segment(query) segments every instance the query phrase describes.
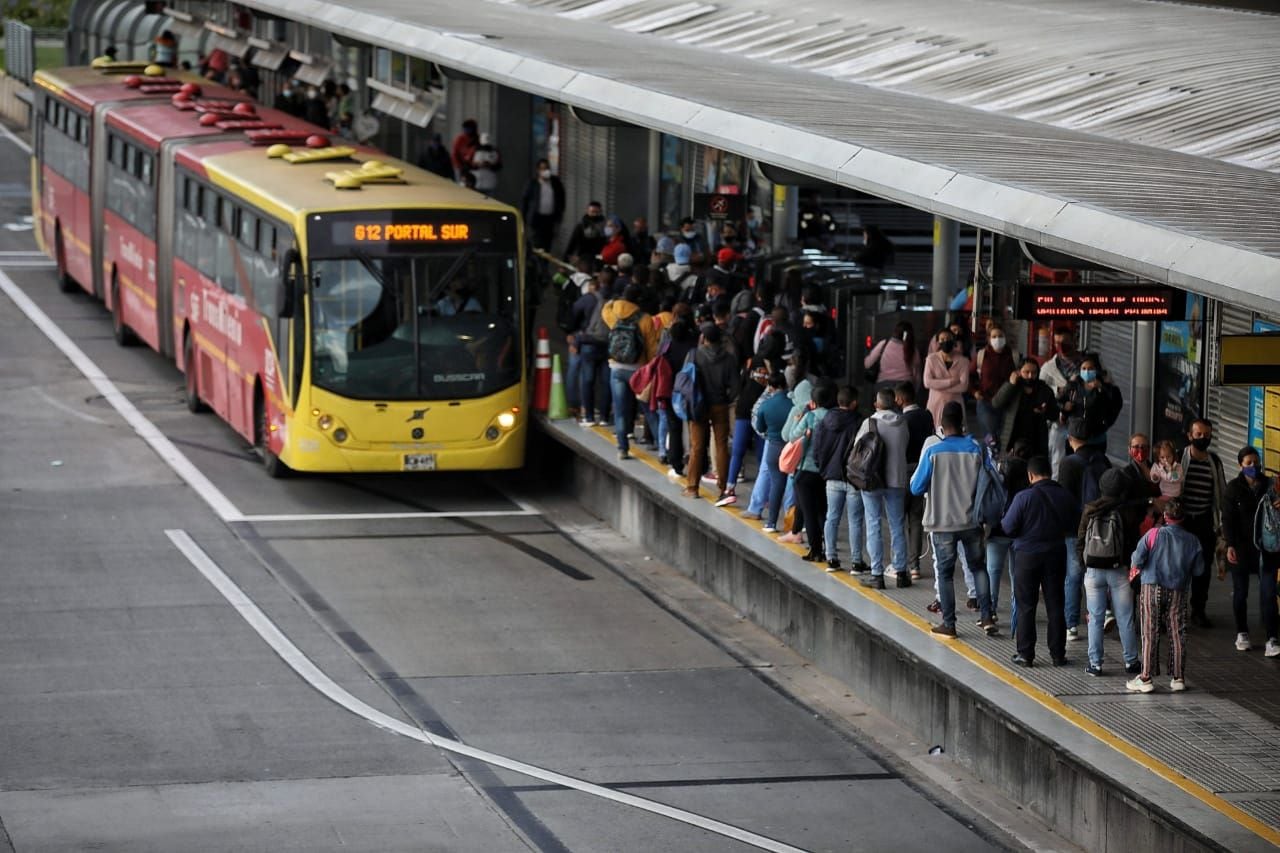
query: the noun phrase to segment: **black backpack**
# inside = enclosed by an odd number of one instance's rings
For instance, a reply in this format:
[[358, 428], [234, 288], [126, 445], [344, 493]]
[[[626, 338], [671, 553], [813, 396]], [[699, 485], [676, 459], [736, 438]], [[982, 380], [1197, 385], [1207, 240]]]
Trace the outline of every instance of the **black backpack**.
[[621, 364], [639, 364], [645, 354], [638, 324], [643, 312], [636, 310], [627, 317], [618, 319], [608, 335], [608, 358]]
[[846, 458], [845, 467], [846, 480], [858, 490], [878, 490], [886, 487], [886, 451], [884, 442], [879, 433], [876, 421], [873, 417], [869, 419], [867, 432], [855, 441]]

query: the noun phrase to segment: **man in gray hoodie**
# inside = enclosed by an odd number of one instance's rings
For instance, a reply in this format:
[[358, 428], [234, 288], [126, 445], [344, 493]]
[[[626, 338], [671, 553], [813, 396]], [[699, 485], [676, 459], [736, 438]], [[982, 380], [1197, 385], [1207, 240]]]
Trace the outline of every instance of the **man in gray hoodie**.
[[895, 395], [892, 389], [884, 388], [876, 393], [873, 416], [862, 424], [855, 441], [870, 431], [873, 421], [884, 447], [884, 487], [862, 492], [866, 528], [867, 546], [871, 563], [871, 576], [863, 585], [876, 589], [885, 589], [884, 550], [882, 535], [882, 522], [887, 519], [890, 533], [892, 567], [898, 588], [911, 586], [911, 577], [907, 569], [907, 556], [905, 522], [905, 499], [908, 482], [906, 450], [909, 436], [905, 419], [895, 410]]

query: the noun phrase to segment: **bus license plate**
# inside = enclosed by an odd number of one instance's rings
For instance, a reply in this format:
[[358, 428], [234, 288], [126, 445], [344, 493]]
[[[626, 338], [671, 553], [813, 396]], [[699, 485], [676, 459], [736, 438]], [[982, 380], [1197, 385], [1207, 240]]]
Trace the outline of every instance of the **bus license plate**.
[[408, 471], [434, 471], [436, 468], [436, 454], [405, 454], [403, 458], [403, 470]]

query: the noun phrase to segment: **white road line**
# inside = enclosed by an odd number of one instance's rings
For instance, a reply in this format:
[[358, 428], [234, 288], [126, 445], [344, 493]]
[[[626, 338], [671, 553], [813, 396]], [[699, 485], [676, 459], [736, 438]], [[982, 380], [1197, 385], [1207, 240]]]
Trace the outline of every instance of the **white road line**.
[[289, 666], [314, 688], [333, 702], [385, 730], [447, 751], [462, 755], [548, 783], [561, 786], [678, 821], [761, 849], [783, 853], [804, 853], [800, 849], [697, 814], [633, 795], [624, 793], [470, 746], [455, 740], [436, 736], [384, 714], [358, 699], [331, 679], [297, 648], [184, 530], [170, 529], [164, 533], [190, 562], [222, 595]]
[[244, 516], [219, 489], [145, 417], [136, 408], [95, 363], [19, 288], [7, 274], [0, 270], [0, 288], [28, 318], [72, 363], [148, 445], [203, 499], [224, 522], [240, 521]]
[[435, 519], [524, 516], [540, 515], [539, 511], [531, 509], [516, 510], [413, 512], [364, 513], [303, 514], [285, 514], [245, 515], [240, 520], [252, 523], [361, 520]]
[[19, 147], [28, 155], [32, 154], [32, 147], [2, 124], [0, 124], [0, 135], [9, 140]]
[[49, 405], [65, 413], [84, 421], [99, 425], [105, 425], [106, 421], [96, 417], [79, 411], [72, 407], [67, 405], [56, 399], [40, 388], [36, 387], [31, 389]]

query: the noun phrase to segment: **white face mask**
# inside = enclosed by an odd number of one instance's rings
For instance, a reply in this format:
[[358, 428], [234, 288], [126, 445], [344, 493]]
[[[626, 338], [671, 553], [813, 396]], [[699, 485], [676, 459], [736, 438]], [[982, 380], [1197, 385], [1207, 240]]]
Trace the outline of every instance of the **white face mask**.
[[681, 234], [686, 239], [693, 239], [696, 235], [696, 231], [682, 231]]
[[1004, 337], [994, 337], [990, 339], [990, 346], [997, 352], [1003, 351], [1006, 341]]
[[606, 226], [603, 230], [606, 237], [612, 237], [616, 233], [616, 229], [612, 226]]
[[548, 179], [551, 177], [551, 173], [550, 169], [544, 169], [539, 171], [539, 177], [542, 179]]

